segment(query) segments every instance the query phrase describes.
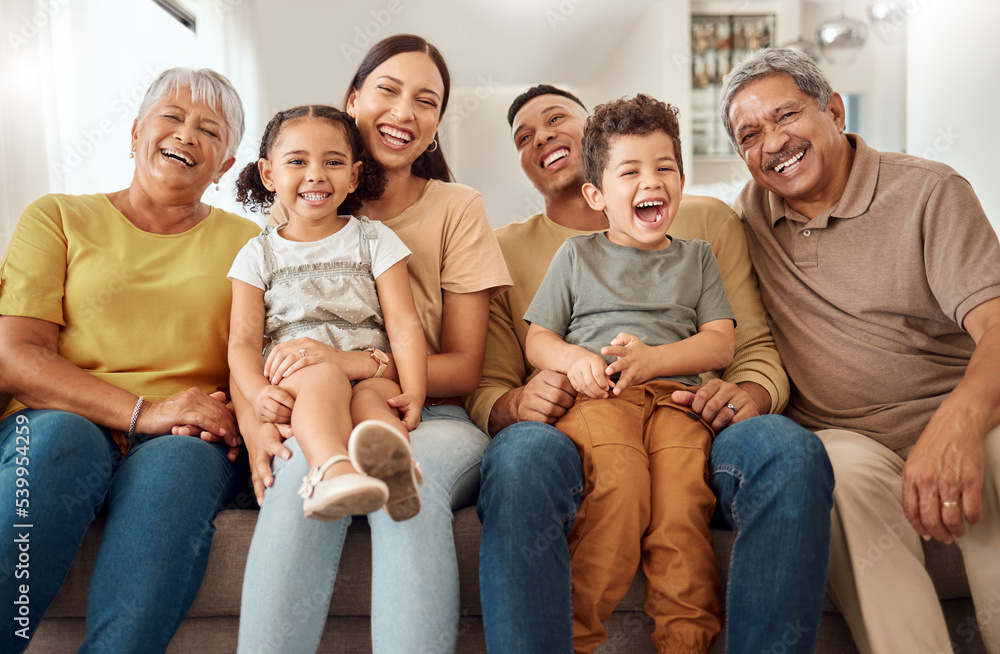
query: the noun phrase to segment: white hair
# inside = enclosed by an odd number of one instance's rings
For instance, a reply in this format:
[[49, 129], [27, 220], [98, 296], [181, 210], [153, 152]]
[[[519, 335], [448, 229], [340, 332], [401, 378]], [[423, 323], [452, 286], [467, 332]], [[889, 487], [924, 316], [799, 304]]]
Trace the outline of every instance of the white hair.
[[243, 105], [237, 92], [228, 79], [215, 71], [207, 68], [195, 69], [176, 67], [164, 71], [156, 78], [147, 91], [139, 108], [137, 120], [141, 123], [150, 110], [166, 95], [176, 93], [180, 88], [189, 87], [193, 101], [212, 106], [221, 107], [221, 112], [228, 126], [227, 159], [234, 156], [245, 130]]
[[720, 103], [723, 124], [730, 139], [738, 152], [740, 148], [736, 141], [729, 115], [729, 108], [735, 96], [747, 85], [763, 78], [778, 75], [784, 75], [790, 77], [801, 91], [817, 100], [820, 107], [825, 109], [833, 90], [829, 80], [810, 57], [801, 51], [791, 49], [769, 48], [752, 52], [739, 62], [726, 77], [722, 89]]

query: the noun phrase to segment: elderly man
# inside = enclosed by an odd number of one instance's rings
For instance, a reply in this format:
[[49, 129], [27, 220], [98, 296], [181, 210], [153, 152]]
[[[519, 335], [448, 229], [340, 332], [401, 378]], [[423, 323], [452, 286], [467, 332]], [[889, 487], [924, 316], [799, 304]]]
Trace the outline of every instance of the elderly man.
[[[901, 154], [877, 152], [845, 128], [844, 103], [815, 64], [803, 54], [788, 49], [754, 52], [730, 73], [720, 102], [724, 125], [753, 177], [736, 201], [778, 348], [795, 389], [786, 414], [821, 436], [833, 465], [836, 481], [832, 519], [830, 586], [862, 651], [880, 653], [952, 651], [938, 598], [923, 564], [920, 538], [960, 543], [985, 644], [993, 652], [1000, 652], [1000, 622], [992, 612], [1000, 583], [1000, 528], [997, 487], [1000, 457], [1000, 245], [969, 183], [946, 165]], [[892, 545], [871, 556], [872, 543], [883, 543], [889, 535]]]
[[[581, 144], [587, 112], [575, 95], [543, 84], [516, 97], [507, 116], [523, 170], [545, 201], [545, 212], [496, 230], [515, 286], [492, 302], [483, 381], [466, 403], [473, 420], [494, 437], [484, 456], [478, 512], [483, 523], [480, 571], [487, 646], [490, 651], [549, 654], [572, 651], [572, 612], [588, 611], [602, 618], [615, 606], [571, 606], [570, 556], [567, 541], [585, 483], [580, 456], [571, 440], [551, 425], [572, 405], [575, 394], [565, 375], [528, 366], [524, 353], [527, 325], [522, 319], [557, 249], [567, 237], [608, 229], [607, 216], [590, 208], [584, 199]], [[726, 291], [737, 318], [737, 353], [721, 379], [709, 380], [697, 395], [678, 392], [674, 400], [685, 403], [718, 431], [709, 462], [709, 482], [718, 499], [717, 520], [736, 531], [728, 591], [728, 652], [767, 652], [777, 642], [789, 652], [811, 652], [816, 642], [827, 566], [832, 477], [828, 461], [816, 437], [783, 417], [758, 415], [779, 412], [785, 403], [788, 383], [772, 344], [738, 218], [720, 201], [690, 196], [682, 201], [670, 233], [678, 238], [700, 238], [711, 242], [719, 262]], [[588, 579], [587, 584], [605, 586], [613, 597], [625, 594], [632, 578]], [[647, 602], [671, 601], [670, 588], [647, 588]]]

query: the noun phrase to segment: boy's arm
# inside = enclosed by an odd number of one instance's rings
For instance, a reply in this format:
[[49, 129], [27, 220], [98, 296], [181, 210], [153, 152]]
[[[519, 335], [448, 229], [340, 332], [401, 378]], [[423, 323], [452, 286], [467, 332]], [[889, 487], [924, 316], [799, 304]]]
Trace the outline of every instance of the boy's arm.
[[233, 292], [228, 357], [232, 379], [259, 419], [267, 422], [286, 421], [294, 401], [292, 395], [287, 391], [271, 384], [264, 374], [264, 363], [262, 355], [262, 345], [265, 323], [264, 290], [233, 278]]
[[725, 368], [733, 359], [735, 344], [735, 329], [732, 319], [711, 320], [699, 326], [698, 333], [680, 341], [657, 346], [649, 346], [631, 334], [619, 333], [609, 346], [602, 348], [602, 354], [617, 356], [618, 360], [607, 366], [606, 374], [621, 373], [614, 391], [617, 395], [629, 385], [643, 383], [655, 378], [683, 375], [698, 375], [707, 371]]
[[526, 355], [529, 363], [539, 369], [547, 369], [566, 374], [574, 389], [593, 398], [608, 398], [608, 389], [614, 386], [605, 372], [607, 364], [602, 356], [595, 354], [580, 346], [567, 343], [560, 335], [533, 322], [529, 328], [526, 340]]
[[403, 423], [411, 430], [417, 426], [426, 394], [427, 374], [427, 358], [425, 337], [414, 303], [405, 260], [400, 260], [376, 278], [376, 286], [403, 396], [389, 400], [390, 405], [403, 411]]

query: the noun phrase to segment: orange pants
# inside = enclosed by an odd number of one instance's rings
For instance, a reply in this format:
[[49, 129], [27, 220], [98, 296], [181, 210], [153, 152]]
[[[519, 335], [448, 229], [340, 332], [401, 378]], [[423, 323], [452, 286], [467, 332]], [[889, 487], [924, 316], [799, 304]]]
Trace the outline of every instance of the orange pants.
[[582, 457], [586, 482], [584, 496], [569, 540], [572, 574], [574, 651], [590, 653], [606, 639], [603, 624], [628, 590], [641, 559], [646, 579], [645, 612], [654, 619], [653, 641], [659, 652], [706, 653], [721, 629], [717, 566], [708, 525], [717, 502], [707, 483], [707, 462], [714, 431], [686, 408], [671, 402], [670, 393], [681, 388], [698, 389], [670, 381], [652, 381], [625, 389], [620, 396], [594, 400], [580, 394], [575, 405], [554, 425], [574, 441]]

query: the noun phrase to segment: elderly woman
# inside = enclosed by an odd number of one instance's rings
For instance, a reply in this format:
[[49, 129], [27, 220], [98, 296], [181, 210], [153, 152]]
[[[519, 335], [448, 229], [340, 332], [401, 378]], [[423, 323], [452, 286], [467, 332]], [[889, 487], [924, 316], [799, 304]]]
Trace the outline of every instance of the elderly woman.
[[239, 248], [260, 230], [253, 222], [202, 203], [202, 194], [231, 167], [244, 129], [243, 107], [229, 80], [210, 70], [171, 69], [161, 74], [146, 93], [130, 136], [136, 171], [129, 187], [114, 193], [79, 196], [48, 195], [32, 203], [23, 214], [0, 266], [0, 387], [15, 397], [0, 419], [0, 502], [7, 517], [0, 524], [0, 652], [22, 652], [64, 579], [88, 527], [106, 503], [106, 524], [89, 591], [86, 636], [80, 651], [164, 651], [197, 593], [205, 568], [216, 512], [247, 479], [233, 467], [240, 441], [225, 395], [228, 384], [226, 349], [231, 289], [226, 273]]

